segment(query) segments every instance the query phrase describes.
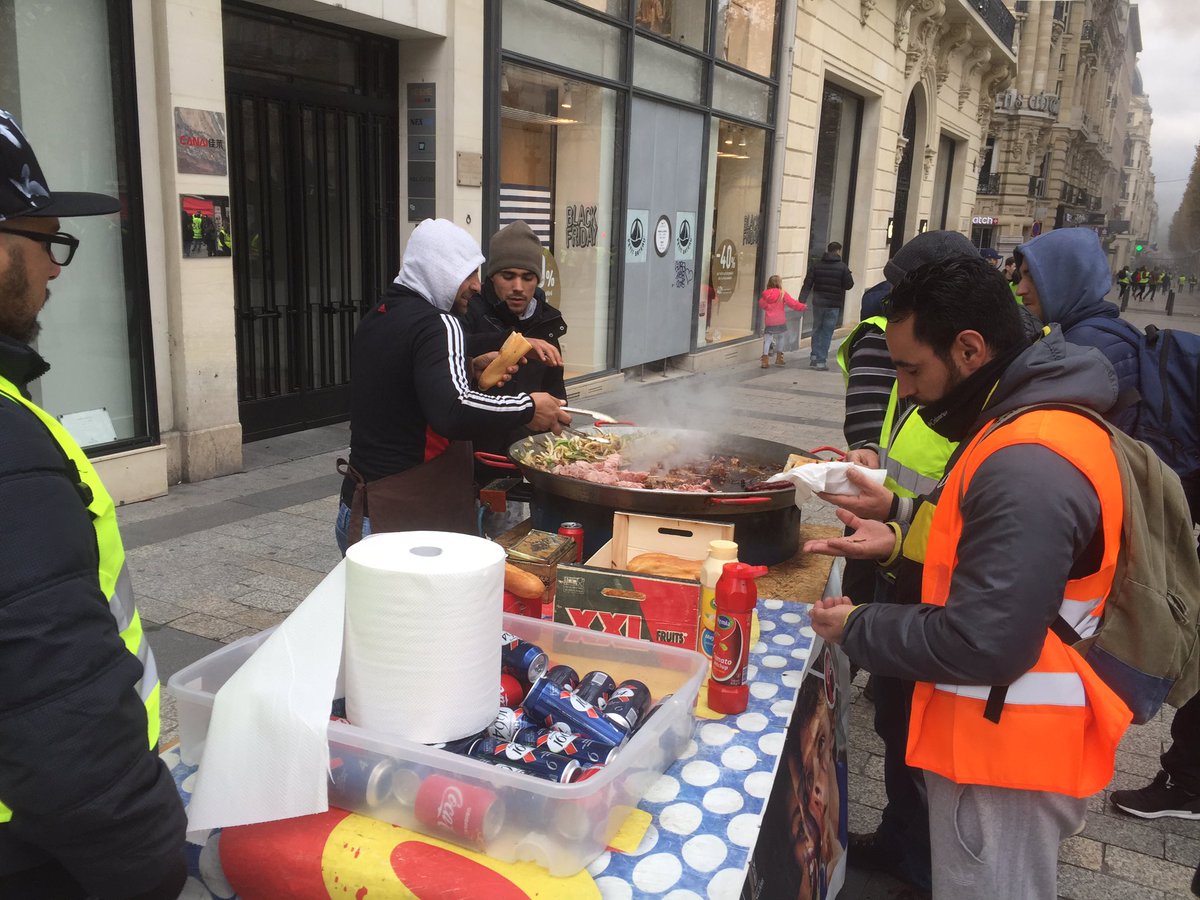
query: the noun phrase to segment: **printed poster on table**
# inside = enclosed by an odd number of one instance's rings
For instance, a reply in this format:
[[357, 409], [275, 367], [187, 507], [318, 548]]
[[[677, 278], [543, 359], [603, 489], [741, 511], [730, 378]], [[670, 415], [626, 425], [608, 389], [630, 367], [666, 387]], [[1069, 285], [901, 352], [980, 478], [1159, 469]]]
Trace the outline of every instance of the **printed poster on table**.
[[836, 897], [845, 881], [848, 834], [847, 756], [849, 661], [836, 646], [827, 645], [817, 636], [806, 665], [742, 894], [742, 900], [824, 900]]

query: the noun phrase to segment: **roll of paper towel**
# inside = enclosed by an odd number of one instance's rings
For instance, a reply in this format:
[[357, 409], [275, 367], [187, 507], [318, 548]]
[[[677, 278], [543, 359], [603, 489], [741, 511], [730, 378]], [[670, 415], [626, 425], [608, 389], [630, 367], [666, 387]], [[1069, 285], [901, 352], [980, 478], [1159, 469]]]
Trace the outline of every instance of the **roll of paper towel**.
[[450, 741], [478, 733], [492, 723], [499, 709], [500, 640], [505, 552], [496, 543], [475, 537], [443, 532], [400, 532], [375, 534], [349, 548], [346, 558], [346, 605], [344, 659], [347, 717], [359, 727], [396, 734], [423, 743]]

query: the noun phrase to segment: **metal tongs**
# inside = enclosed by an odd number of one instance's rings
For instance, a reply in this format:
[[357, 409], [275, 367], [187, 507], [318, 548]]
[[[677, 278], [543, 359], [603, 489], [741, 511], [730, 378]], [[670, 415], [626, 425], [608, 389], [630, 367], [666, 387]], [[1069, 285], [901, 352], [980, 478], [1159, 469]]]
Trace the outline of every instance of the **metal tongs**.
[[[563, 406], [562, 411], [575, 415], [582, 415], [592, 418], [597, 424], [610, 424], [618, 422], [614, 417], [598, 412], [575, 407]], [[586, 433], [564, 425], [563, 431], [570, 433], [583, 438], [601, 443], [611, 443], [611, 439], [599, 433]]]

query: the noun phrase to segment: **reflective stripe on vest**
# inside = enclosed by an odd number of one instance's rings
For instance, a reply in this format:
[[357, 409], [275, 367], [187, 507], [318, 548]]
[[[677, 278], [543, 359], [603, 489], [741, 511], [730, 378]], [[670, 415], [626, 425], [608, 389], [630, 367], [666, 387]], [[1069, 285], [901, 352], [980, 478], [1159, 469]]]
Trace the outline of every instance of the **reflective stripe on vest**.
[[951, 442], [931, 429], [920, 415], [915, 405], [906, 410], [894, 427], [888, 427], [893, 419], [898, 401], [897, 389], [894, 385], [885, 422], [884, 438], [881, 442], [881, 464], [887, 471], [885, 485], [900, 496], [911, 497], [930, 494], [941, 480], [947, 462], [957, 446], [957, 442]]
[[[24, 397], [13, 383], [0, 376], [0, 394], [29, 409], [46, 427], [67, 456], [77, 467], [80, 479], [91, 490], [92, 500], [88, 507], [96, 537], [98, 556], [98, 580], [121, 637], [127, 649], [142, 663], [143, 673], [135, 688], [147, 709], [149, 747], [155, 747], [159, 741], [160, 723], [160, 689], [154, 657], [144, 634], [139, 613], [136, 608], [131, 580], [127, 569], [115, 511], [115, 505], [87, 456], [63, 426], [52, 416]], [[11, 811], [0, 802], [0, 822], [11, 820]]]
[[[959, 784], [980, 784], [1085, 797], [1101, 789], [1111, 780], [1116, 747], [1132, 717], [1127, 707], [1079, 655], [1048, 630], [1037, 662], [1009, 686], [998, 723], [988, 720], [983, 714], [992, 686], [918, 683], [914, 689], [907, 753], [908, 765], [933, 771]], [[1045, 446], [1071, 463], [1088, 479], [1100, 502], [1104, 549], [1098, 572], [1067, 582], [1060, 612], [1082, 632], [1094, 633], [1111, 587], [1120, 545], [1123, 505], [1119, 474], [1107, 432], [1078, 414], [1060, 410], [1035, 410], [995, 428], [986, 428], [975, 438], [945, 480], [930, 530], [922, 587], [922, 602], [942, 607], [953, 600], [951, 589], [963, 527], [961, 506], [971, 480], [980, 465], [993, 453], [1018, 443]]]
[[849, 370], [849, 352], [854, 341], [862, 330], [868, 326], [873, 326], [886, 333], [887, 319], [883, 316], [873, 316], [861, 321], [846, 337], [839, 346], [836, 356], [837, 362], [843, 373], [844, 383], [848, 384], [850, 375]]

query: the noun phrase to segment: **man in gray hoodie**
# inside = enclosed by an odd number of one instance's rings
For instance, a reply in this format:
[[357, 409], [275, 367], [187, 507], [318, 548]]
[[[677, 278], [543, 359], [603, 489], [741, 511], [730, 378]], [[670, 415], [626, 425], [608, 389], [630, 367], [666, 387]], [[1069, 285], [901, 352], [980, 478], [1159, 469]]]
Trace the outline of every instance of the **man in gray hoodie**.
[[1058, 328], [1030, 346], [1003, 276], [981, 259], [955, 259], [911, 271], [891, 294], [887, 334], [901, 395], [917, 401], [928, 426], [959, 445], [942, 482], [925, 500], [937, 513], [915, 516], [910, 528], [838, 514], [855, 532], [849, 537], [806, 543], [805, 551], [881, 560], [918, 556], [925, 564], [920, 605], [852, 604], [849, 598], [827, 598], [813, 609], [813, 628], [826, 640], [840, 643], [853, 661], [874, 673], [916, 681], [907, 762], [926, 771], [935, 898], [1055, 897], [1058, 844], [1083, 827], [1087, 798], [1111, 780], [1116, 744], [1131, 718], [1128, 710], [1094, 672], [1047, 628], [1057, 615], [1068, 615], [1081, 582], [1105, 597], [1111, 586], [1121, 516], [1120, 491], [1112, 492], [1115, 464], [1107, 432], [1077, 414], [1057, 409], [1031, 411], [989, 430], [992, 421], [1027, 405], [1072, 403], [1104, 413], [1116, 402], [1116, 374], [1100, 353], [1066, 344]]

